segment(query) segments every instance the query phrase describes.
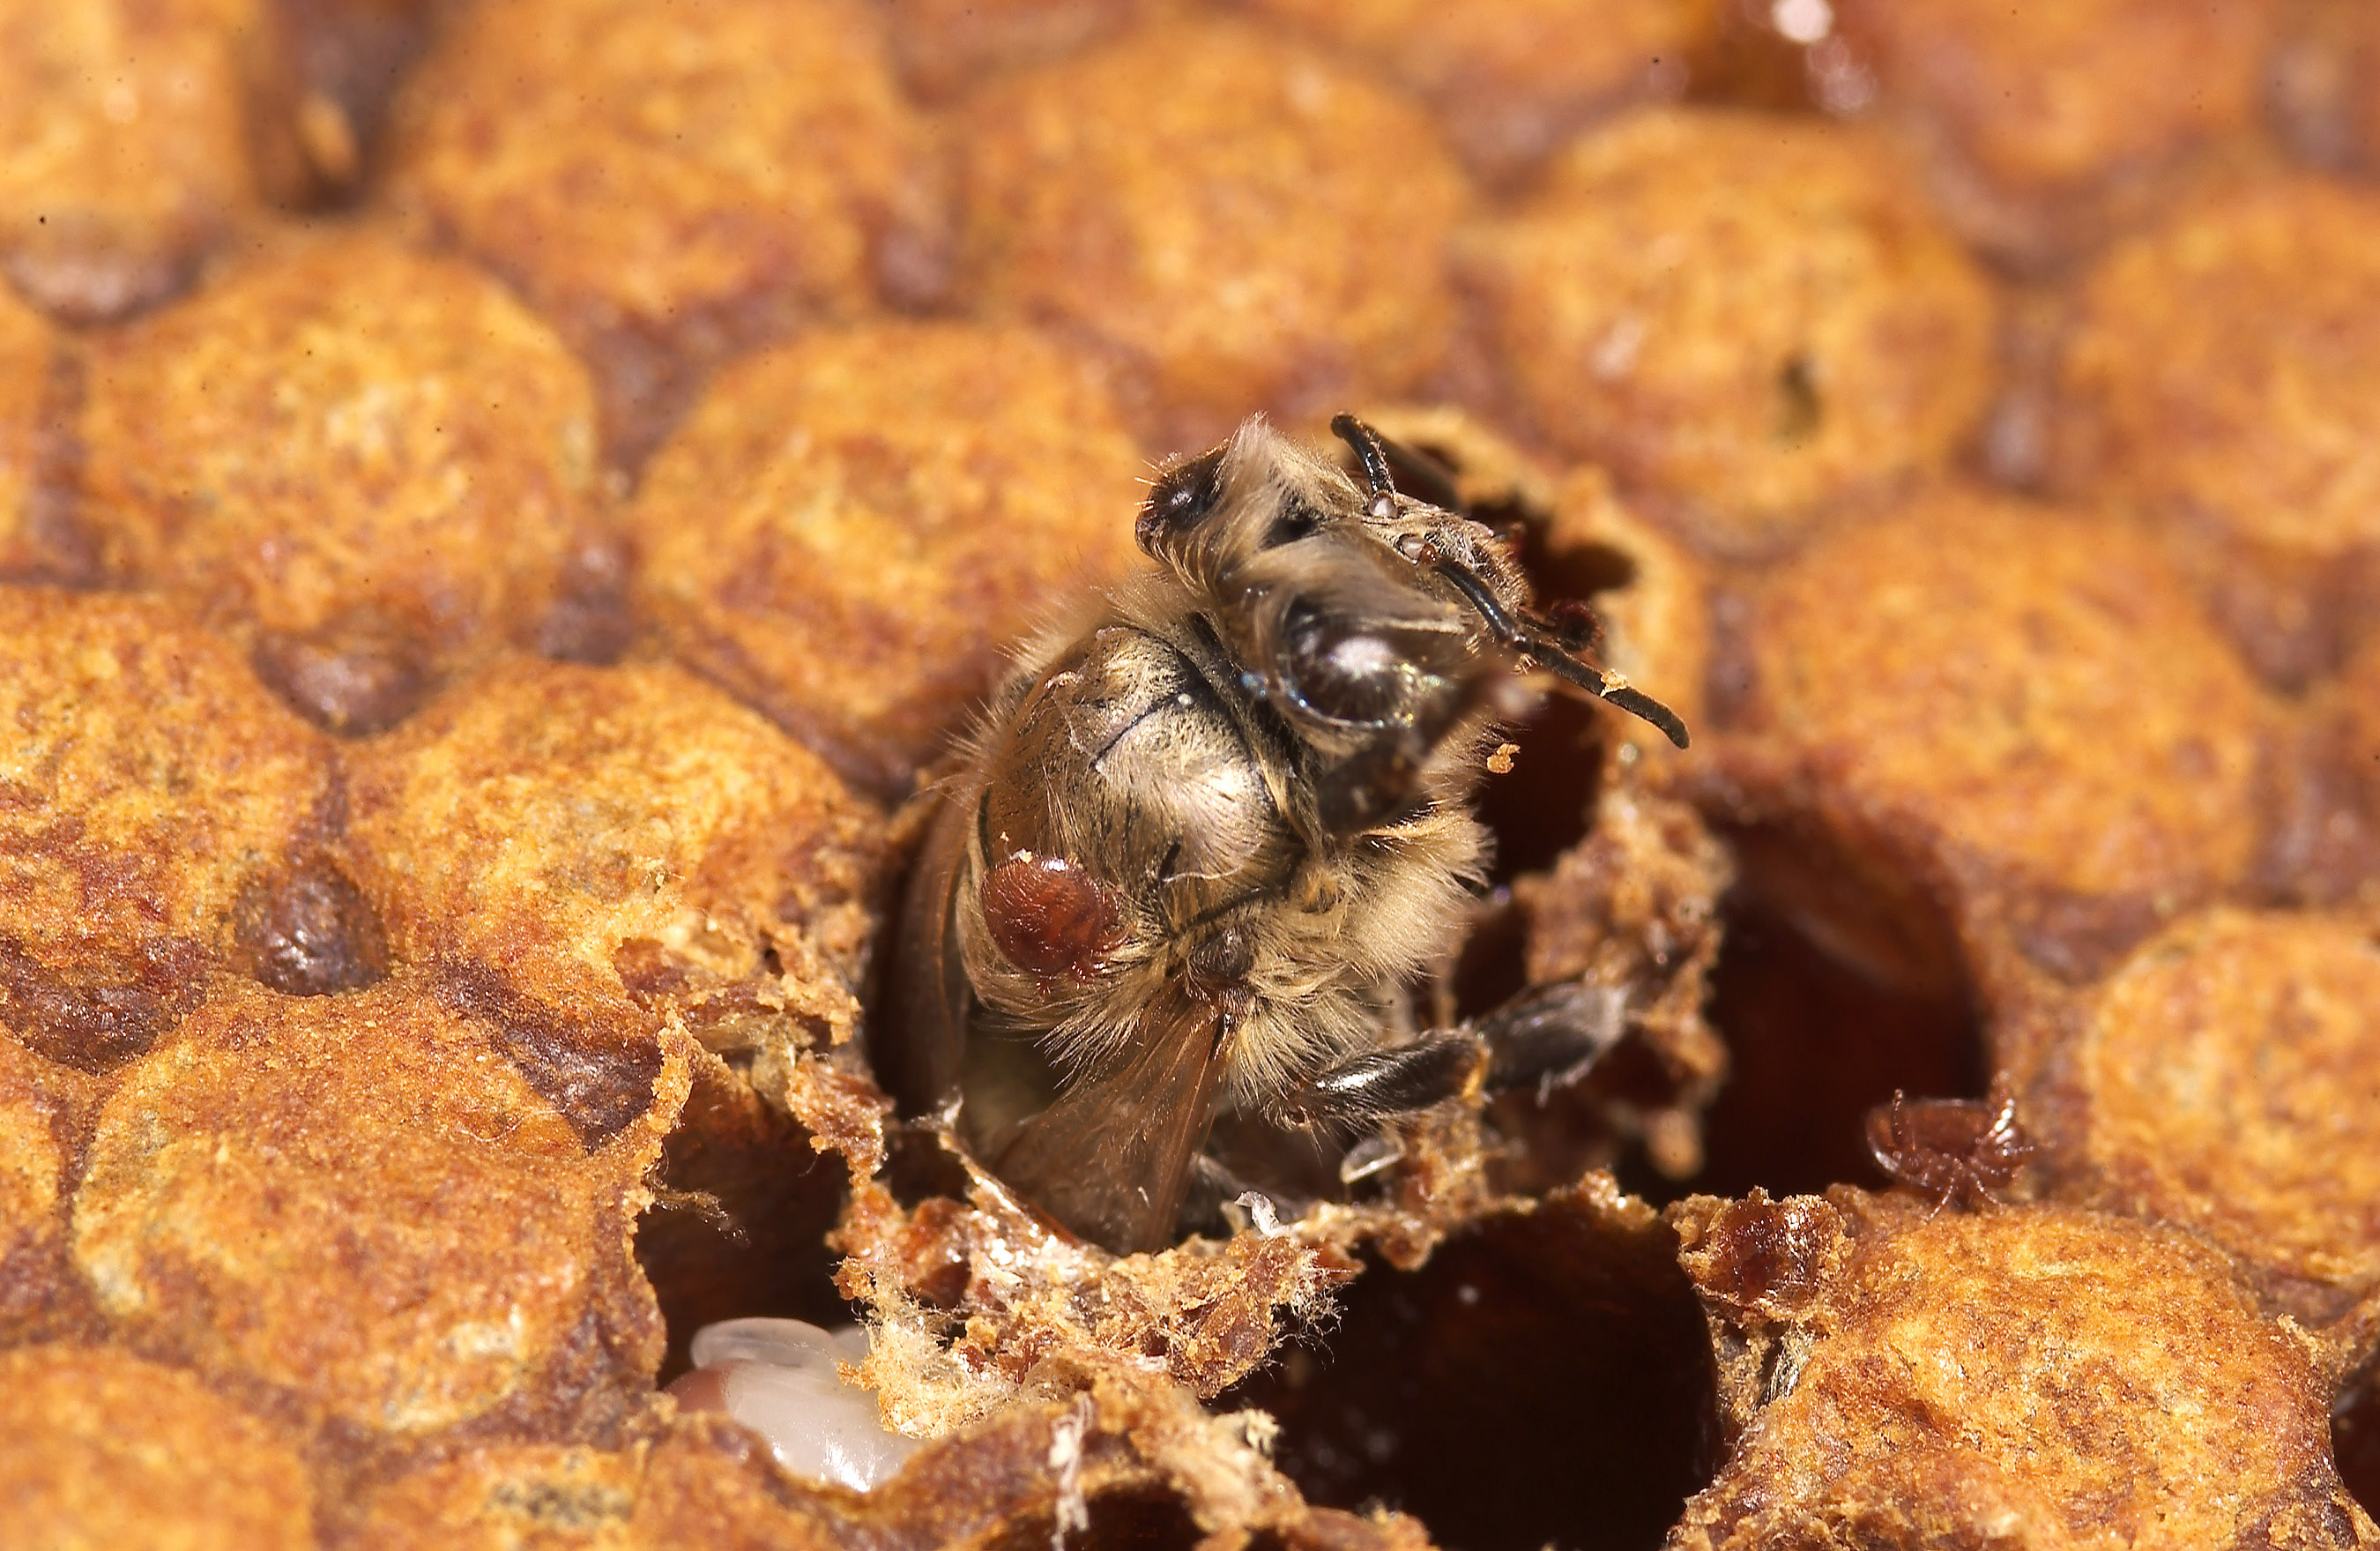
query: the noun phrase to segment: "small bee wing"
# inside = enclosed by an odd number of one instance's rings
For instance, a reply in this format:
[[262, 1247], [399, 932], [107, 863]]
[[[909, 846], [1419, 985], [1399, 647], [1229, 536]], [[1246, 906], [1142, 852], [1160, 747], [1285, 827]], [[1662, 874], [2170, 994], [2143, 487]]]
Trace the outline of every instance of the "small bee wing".
[[964, 965], [956, 921], [956, 893], [965, 854], [966, 806], [946, 794], [941, 796], [905, 896], [892, 962], [899, 967], [890, 989], [888, 1018], [870, 1032], [870, 1056], [880, 1078], [905, 1115], [933, 1111], [957, 1092], [972, 994]]
[[1049, 1108], [1025, 1125], [994, 1164], [995, 1172], [1075, 1233], [1122, 1254], [1155, 1251], [1171, 1242], [1195, 1159], [1205, 1143], [1226, 1066], [1227, 1030], [1217, 1008], [1176, 994], [1152, 1007], [1118, 1059], [1075, 1081]]

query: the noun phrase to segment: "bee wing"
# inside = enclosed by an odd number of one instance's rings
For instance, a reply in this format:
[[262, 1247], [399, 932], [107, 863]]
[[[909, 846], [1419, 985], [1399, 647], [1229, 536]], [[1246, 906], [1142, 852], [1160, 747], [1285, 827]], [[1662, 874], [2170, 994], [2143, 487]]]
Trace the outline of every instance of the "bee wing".
[[1205, 1142], [1226, 1065], [1227, 1027], [1218, 1009], [1176, 992], [1151, 1007], [1118, 1057], [1074, 1081], [1048, 1108], [1025, 1125], [995, 1161], [994, 1171], [1075, 1233], [1122, 1254], [1155, 1250], [1171, 1242], [1194, 1161]]
[[972, 993], [965, 972], [955, 920], [956, 893], [965, 854], [967, 805], [945, 794], [941, 796], [905, 896], [892, 960], [897, 967], [888, 1003], [889, 1020], [870, 1033], [870, 1057], [880, 1077], [905, 1114], [917, 1115], [937, 1108], [957, 1091]]

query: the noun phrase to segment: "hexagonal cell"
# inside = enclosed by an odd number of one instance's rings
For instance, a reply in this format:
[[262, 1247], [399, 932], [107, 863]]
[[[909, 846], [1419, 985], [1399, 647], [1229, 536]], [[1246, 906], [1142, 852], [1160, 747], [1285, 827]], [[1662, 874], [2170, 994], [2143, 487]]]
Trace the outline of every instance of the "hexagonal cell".
[[1253, 408], [1295, 417], [1411, 390], [1443, 362], [1452, 337], [1455, 304], [1439, 256], [1441, 239], [1469, 201], [1463, 179], [1433, 125], [1417, 106], [1332, 59], [1279, 33], [1232, 22], [1190, 19], [1154, 24], [1111, 43], [991, 82], [965, 106], [961, 129], [962, 299], [986, 315], [1035, 319], [1082, 335], [1111, 354], [1148, 393], [1160, 445], [1204, 447]]
[[1519, 409], [1550, 442], [1612, 469], [1629, 492], [1700, 549], [1762, 555], [1798, 539], [1852, 499], [1948, 463], [1977, 426], [1993, 385], [1994, 297], [1982, 274], [1938, 226], [1907, 170], [1874, 138], [1815, 122], [1704, 109], [1651, 109], [1625, 116], [1572, 140], [1515, 205], [1464, 230], [1456, 263], [1482, 299], [1488, 337]]
[[2292, 1324], [2265, 1317], [2221, 1253], [2188, 1233], [2096, 1214], [2041, 1207], [1951, 1212], [1905, 1194], [1878, 1199], [1840, 1190], [1826, 1200], [1690, 1200], [1672, 1210], [1718, 1347], [1727, 1463], [1688, 1507], [1669, 1544], [1694, 1548], [1843, 1543], [1882, 1545], [2076, 1544], [2107, 1536], [2144, 1546], [2204, 1546], [2267, 1537], [2275, 1544], [2346, 1547], [2367, 1543], [2375, 1531], [2342, 1488], [2329, 1448], [2331, 1356]]
[[1747, 872], [1816, 939], [1884, 983], [1940, 988], [1965, 975], [1990, 999], [2027, 972], [2087, 980], [2176, 909], [2239, 881], [2259, 845], [2256, 770], [2274, 724], [2265, 700], [2213, 631], [2155, 541], [2123, 524], [1947, 487], [1914, 495], [1881, 519], [1835, 535], [1760, 579], [1747, 629], [1748, 691], [1718, 760], [1726, 778], [1712, 789], [1740, 824], [1772, 826], [1779, 842], [1746, 857]]
[[1482, 177], [1501, 182], [1516, 178], [1559, 141], [1596, 114], [1637, 101], [1673, 99], [1685, 92], [1696, 60], [1715, 47], [1722, 6], [1711, 0], [1530, 0], [1465, 12], [1404, 0], [1235, 0], [1242, 6], [1375, 61], [1386, 73], [1434, 104], [1457, 149]]
[[235, 227], [254, 217], [264, 194], [295, 192], [305, 177], [297, 134], [297, 92], [278, 12], [256, 0], [179, 0], [158, 6], [102, 0], [64, 9], [26, 0], [10, 0], [0, 11], [0, 268], [26, 298], [62, 319], [84, 324], [117, 317], [171, 294]]
[[1652, 1545], [1708, 1473], [1704, 1454], [1714, 1386], [1706, 1340], [1670, 1236], [1646, 1208], [1592, 1183], [1524, 1210], [1488, 1214], [1454, 1234], [1416, 1270], [1370, 1269], [1342, 1295], [1335, 1315], [1225, 1398], [1263, 1408], [1280, 1423], [1273, 1458], [1311, 1501], [1351, 1508], [1380, 1504], [1417, 1517], [1439, 1544], [1474, 1547]]
[[2302, 175], [2219, 185], [2112, 250], [2079, 281], [2057, 355], [2052, 449], [2055, 480], [2065, 492], [2134, 507], [2174, 533], [2176, 555], [2248, 661], [2275, 684], [2297, 690], [2339, 667], [2380, 618], [2380, 519], [2368, 494], [2380, 474], [2374, 401], [2380, 356], [2380, 196], [2341, 183]]
[[661, 1358], [660, 1318], [627, 1251], [646, 1173], [685, 1092], [685, 1058], [650, 1042], [640, 1069], [607, 1073], [637, 1113], [606, 1134], [577, 1122], [554, 1073], [516, 1028], [470, 1004], [469, 988], [408, 975], [341, 995], [290, 999], [239, 982], [219, 982], [163, 1045], [132, 1069], [99, 1110], [72, 1204], [72, 1262], [118, 1332], [280, 1413], [405, 1436], [494, 1415], [514, 1426], [599, 1427], [638, 1406]]
[[606, 655], [618, 646], [625, 613], [602, 641], [600, 595], [621, 596], [623, 557], [589, 506], [595, 474], [593, 406], [584, 371], [553, 336], [492, 281], [457, 261], [419, 255], [371, 232], [353, 230], [273, 246], [236, 265], [195, 298], [108, 338], [92, 364], [84, 419], [83, 509], [110, 577], [178, 594], [228, 637], [250, 647], [260, 670], [300, 713], [336, 731], [372, 732], [396, 723], [443, 678], [512, 641], [565, 655]]
[[2193, 1227], [2264, 1274], [2268, 1299], [2313, 1328], [2333, 1323], [2380, 1284], [2380, 1227], [2366, 1204], [2380, 1189], [2370, 1094], [2380, 1082], [2369, 1032], [2369, 1009], [2380, 1000], [2380, 945], [2370, 922], [2334, 915], [2214, 910], [2177, 921], [2071, 1003], [2041, 1008], [2005, 1040], [2032, 1078], [2024, 1095], [2028, 1125], [2046, 1143], [2045, 1165], [2060, 1194], [2143, 1218]]
[[885, 794], [904, 793], [914, 770], [935, 758], [998, 678], [1009, 648], [1078, 594], [1135, 567], [1132, 529], [1146, 469], [1091, 359], [1020, 326], [898, 323], [817, 333], [730, 368], [651, 462], [627, 519], [643, 556], [642, 604], [674, 653], [809, 744], [856, 784]]
[[692, 1339], [700, 1328], [725, 1320], [772, 1316], [832, 1326], [848, 1323], [853, 1313], [832, 1284], [838, 1257], [827, 1243], [848, 1192], [843, 1160], [821, 1154], [807, 1126], [760, 1096], [744, 1076], [708, 1052], [693, 1060], [691, 1092], [664, 1143], [656, 1179], [660, 1199], [638, 1223], [635, 1246], [638, 1262], [654, 1288], [669, 1339], [658, 1377], [666, 1385], [690, 1369]]
[[[1980, 1096], [1989, 1082], [1985, 1020], [1973, 989], [1960, 973], [1937, 982], [1882, 978], [1803, 928], [1808, 915], [1763, 892], [1767, 874], [1749, 857], [1745, 883], [1725, 901], [1720, 950], [1709, 973], [1708, 1021], [1725, 1046], [1729, 1076], [1701, 1119], [1708, 1148], [1706, 1167], [1689, 1181], [1698, 1191], [1736, 1196], [1761, 1188], [1779, 1196], [1819, 1191], [1837, 1182], [1880, 1187], [1888, 1182], [1863, 1141], [1864, 1118], [1896, 1094]], [[1842, 901], [1864, 919], [1893, 910], [1893, 901], [1862, 897]]]
[[358, 746], [349, 766], [347, 862], [402, 959], [439, 963], [450, 995], [504, 1028], [507, 1049], [573, 1123], [600, 1135], [643, 1113], [639, 1070], [656, 1022], [688, 1030], [712, 1048], [693, 1054], [690, 1095], [662, 1154], [661, 1207], [640, 1229], [637, 1250], [667, 1314], [677, 1364], [697, 1325], [747, 1313], [843, 1318], [824, 1240], [843, 1198], [844, 1172], [820, 1157], [809, 1129], [783, 1110], [801, 1051], [850, 1036], [889, 853], [884, 817], [799, 745], [711, 686], [663, 663], [604, 669], [519, 659], [471, 678], [396, 732]]
[[634, 468], [722, 360], [803, 325], [874, 310], [880, 291], [923, 296], [940, 287], [945, 217], [924, 125], [893, 81], [880, 18], [863, 0], [710, 0], [659, 8], [625, 0], [540, 0], [467, 11], [443, 31], [401, 96], [390, 135], [387, 199], [504, 275], [594, 366], [603, 399], [606, 451], [619, 467]]
[[602, 669], [513, 658], [457, 687], [403, 729], [358, 747], [350, 766], [348, 849], [360, 885], [378, 905], [400, 956], [473, 956], [535, 986], [667, 1007], [722, 1049], [744, 1047], [749, 1028], [792, 1023], [824, 1040], [849, 1035], [887, 854], [882, 816], [804, 749], [716, 690], [665, 664]]
[[0, 835], [7, 837], [0, 902], [0, 1024], [49, 1058], [91, 1071], [113, 1067], [145, 1048], [197, 991], [196, 976], [212, 966], [256, 967], [272, 946], [264, 922], [294, 885], [323, 869], [334, 781], [325, 742], [265, 692], [230, 646], [154, 599], [0, 588], [0, 637], [13, 669], [0, 685]]
[[1925, 161], [1935, 202], [1969, 238], [2007, 262], [2042, 267], [2077, 251], [2155, 199], [2159, 174], [2196, 146], [2255, 131], [2266, 85], [2265, 62], [2287, 5], [2272, 0], [2209, 6], [2174, 6], [2156, 0], [2082, 0], [2044, 11], [2011, 11], [1988, 0], [1841, 0], [1840, 19], [1848, 55], [1834, 68], [1864, 72], [1878, 100], [1873, 105]]

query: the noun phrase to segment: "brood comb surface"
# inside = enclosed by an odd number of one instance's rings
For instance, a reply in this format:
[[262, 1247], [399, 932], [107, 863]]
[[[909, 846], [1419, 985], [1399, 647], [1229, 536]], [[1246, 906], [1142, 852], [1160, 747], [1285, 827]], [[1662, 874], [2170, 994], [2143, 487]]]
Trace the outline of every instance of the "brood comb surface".
[[594, 406], [585, 370], [551, 330], [485, 275], [457, 260], [418, 254], [378, 233], [359, 230], [247, 256], [189, 299], [105, 338], [87, 364], [80, 513], [109, 581], [173, 594], [253, 655], [260, 670], [298, 712], [337, 732], [373, 732], [396, 723], [445, 678], [513, 642], [561, 655], [603, 659], [618, 650], [622, 558], [590, 502], [596, 477]]
[[1051, 600], [1124, 575], [1133, 558], [1128, 528], [1115, 519], [1135, 500], [1144, 466], [1093, 360], [1026, 328], [904, 321], [816, 332], [730, 367], [651, 460], [626, 519], [644, 557], [643, 606], [679, 658], [824, 752], [847, 777], [873, 789], [902, 792], [996, 679], [1005, 651], [1052, 617]]
[[2321, 912], [2248, 911], [2226, 908], [2187, 915], [2139, 947], [2072, 1005], [2043, 1008], [2010, 1044], [2009, 1064], [2035, 1072], [2025, 1097], [2036, 1131], [2058, 1138], [2058, 1191], [2156, 1221], [2192, 1225], [2265, 1277], [2267, 1299], [2313, 1328], [2328, 1325], [2380, 1285], [2380, 1222], [2369, 1205], [2380, 1185], [2372, 1176], [2380, 1118], [2380, 1044], [2370, 1038], [2369, 1012], [2380, 992], [2380, 948], [2372, 922]]
[[1973, 428], [1990, 394], [1995, 299], [1978, 267], [1938, 226], [1910, 174], [1880, 141], [1836, 128], [1710, 109], [1653, 108], [1588, 129], [1559, 150], [1524, 198], [1467, 231], [1459, 250], [1463, 271], [1481, 296], [1499, 363], [1521, 409], [1545, 438], [1657, 496], [1676, 530], [1699, 547], [1719, 553], [1765, 553], [1792, 541], [1852, 499], [1947, 463]]
[[2019, 1208], [1982, 1214], [1929, 1213], [1925, 1203], [1841, 1191], [1829, 1200], [1686, 1201], [1674, 1215], [1721, 1349], [1734, 1354], [1723, 1380], [1736, 1433], [1727, 1467], [1692, 1503], [1670, 1544], [1678, 1548], [1785, 1545], [2185, 1546], [2251, 1544], [2307, 1548], [2367, 1545], [2374, 1526], [2339, 1484], [2326, 1435], [2334, 1374], [2328, 1354], [2292, 1325], [2262, 1316], [2220, 1252], [2180, 1230], [2057, 1208]]
[[1405, 395], [1442, 364], [1452, 343], [1455, 302], [1439, 247], [1471, 194], [1437, 128], [1415, 104], [1336, 58], [1268, 31], [1232, 22], [1165, 21], [1075, 56], [994, 80], [966, 104], [960, 124], [961, 299], [992, 315], [1052, 321], [1112, 352], [1146, 394], [1171, 446], [1211, 442], [1251, 409], [1326, 413], [1351, 398]]
[[1409, 0], [1234, 0], [1240, 7], [1376, 61], [1389, 77], [1434, 104], [1456, 150], [1491, 183], [1519, 175], [1583, 122], [1632, 100], [1673, 98], [1686, 90], [1694, 67], [1717, 49], [1721, 7], [1708, 0], [1519, 0], [1491, 7], [1458, 10]]
[[252, 963], [270, 975], [279, 904], [322, 869], [326, 824], [336, 781], [326, 740], [281, 707], [227, 643], [152, 600], [27, 587], [0, 590], [0, 634], [13, 670], [0, 683], [0, 751], [8, 801], [0, 813], [6, 859], [0, 875], [0, 997], [10, 1030], [29, 1047], [71, 1067], [102, 1071], [137, 1055], [164, 1032], [211, 967]]
[[2363, 341], [2380, 299], [2380, 197], [2311, 177], [2276, 177], [2246, 188], [2225, 182], [2109, 250], [2082, 285], [2059, 359], [2053, 443], [2060, 487], [2148, 513], [2176, 536], [2175, 550], [2244, 656], [2276, 684], [2297, 690], [2336, 670], [2368, 635], [2380, 610], [2380, 523], [2369, 494], [2380, 477], [2374, 464], [2370, 372], [2376, 348]]
[[[2377, 372], [2366, 208], [2380, 32], [2350, 5], [2201, 6], [1530, 0], [1437, 13], [1405, 0], [191, 1], [0, 6], [0, 1542], [214, 1545], [1505, 1547], [2380, 1545], [2380, 1285], [2365, 1167], [2380, 1110], [2370, 905], [2380, 894], [2380, 683], [2360, 386]], [[1416, 1028], [1569, 983], [1609, 1015], [1609, 1050], [1583, 1077], [1456, 1101], [1266, 1178], [1204, 1237], [1121, 1258], [1057, 1231], [929, 1116], [897, 1117], [868, 1065], [905, 949], [885, 929], [929, 784], [1009, 647], [1125, 574], [1141, 478], [1257, 409], [1317, 442], [1342, 409], [1421, 453], [1521, 558], [1589, 654], [1683, 714], [1691, 751], [1580, 702], [1552, 701], [1477, 751], [1496, 855], [1464, 937], [1409, 999]], [[797, 1477], [679, 1378], [698, 1325], [756, 1314], [868, 1325], [861, 1378], [916, 1451], [870, 1493]]]
[[273, 194], [296, 194], [306, 175], [299, 154], [298, 82], [282, 14], [263, 0], [179, 0], [152, 5], [104, 0], [65, 7], [14, 0], [0, 9], [0, 272], [29, 299], [61, 317], [85, 323], [119, 317], [169, 295]]
[[2085, 981], [2174, 908], [2237, 884], [2259, 844], [2255, 781], [2272, 723], [2259, 690], [2210, 628], [2160, 548], [2143, 531], [2087, 511], [2046, 509], [1990, 494], [1946, 485], [1913, 495], [1876, 521], [1845, 530], [1765, 573], [1754, 595], [1742, 697], [1719, 757], [1727, 800], [1753, 822], [1803, 832], [1760, 849], [1779, 893], [1794, 899], [1809, 927], [1880, 978], [1921, 983], [1950, 973], [1927, 921], [1948, 922], [1971, 977], [1994, 980], [2006, 946], [2050, 974]]
[[763, 6], [733, 0], [662, 9], [614, 0], [541, 0], [454, 10], [394, 110], [386, 194], [396, 208], [478, 258], [528, 298], [594, 368], [604, 408], [607, 454], [632, 466], [668, 426], [709, 372], [728, 357], [809, 323], [874, 311], [881, 289], [928, 294], [938, 286], [946, 218], [920, 118], [892, 80], [880, 17], [862, 0], [808, 0]]
[[2201, 145], [2252, 129], [2286, 6], [2270, 0], [2204, 7], [2170, 6], [2150, 0], [2082, 0], [2045, 11], [2009, 10], [1987, 0], [1938, 0], [1914, 6], [1884, 0], [1848, 0], [1841, 7], [1847, 58], [1835, 65], [1840, 90], [1880, 95], [1883, 119], [1919, 154], [1943, 214], [1987, 252], [2021, 266], [2053, 265], [2142, 212], [2160, 191], [2159, 179]]

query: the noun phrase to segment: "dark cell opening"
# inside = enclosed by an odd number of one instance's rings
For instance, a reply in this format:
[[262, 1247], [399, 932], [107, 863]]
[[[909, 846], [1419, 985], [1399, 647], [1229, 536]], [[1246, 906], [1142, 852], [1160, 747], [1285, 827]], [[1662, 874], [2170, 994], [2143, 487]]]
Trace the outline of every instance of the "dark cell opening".
[[1380, 1504], [1421, 1518], [1436, 1544], [1463, 1551], [1533, 1551], [1550, 1543], [1582, 1551], [1658, 1546], [1687, 1496], [1706, 1482], [1715, 1382], [1704, 1325], [1666, 1231], [1623, 1235], [1557, 1200], [1531, 1215], [1499, 1217], [1449, 1242], [1417, 1273], [1373, 1267], [1346, 1291], [1338, 1323], [1223, 1399], [1222, 1405], [1259, 1405], [1281, 1423], [1274, 1457], [1313, 1503], [1355, 1510]]
[[1524, 562], [1541, 604], [1570, 599], [1589, 605], [1601, 593], [1621, 590], [1633, 583], [1640, 571], [1635, 558], [1613, 545], [1592, 543], [1573, 543], [1556, 547], [1533, 531], [1524, 547]]
[[1775, 434], [1778, 441], [1790, 446], [1797, 446], [1813, 439], [1820, 431], [1824, 417], [1824, 405], [1816, 385], [1815, 366], [1806, 356], [1795, 355], [1781, 364], [1777, 376], [1778, 405]]
[[589, 1152], [606, 1144], [648, 1111], [664, 1060], [652, 1029], [635, 1016], [550, 1004], [520, 989], [504, 972], [478, 961], [455, 961], [438, 971], [437, 986], [441, 999], [456, 1011], [490, 1025], [496, 1044], [523, 1077], [578, 1133]]
[[639, 1221], [634, 1250], [654, 1289], [668, 1335], [659, 1382], [665, 1385], [688, 1370], [690, 1342], [698, 1328], [719, 1320], [749, 1317], [790, 1317], [833, 1328], [855, 1317], [831, 1280], [837, 1256], [824, 1244], [846, 1194], [846, 1171], [839, 1157], [816, 1153], [804, 1128], [762, 1103], [749, 1089], [700, 1073], [678, 1124], [664, 1142], [660, 1198]]
[[418, 7], [384, 5], [378, 0], [291, 0], [277, 12], [289, 31], [301, 80], [338, 108], [344, 133], [334, 138], [347, 155], [343, 158], [322, 143], [320, 129], [309, 134], [309, 154], [322, 183], [310, 205], [334, 206], [352, 202], [397, 85], [428, 39], [423, 14]]
[[1479, 789], [1478, 815], [1495, 836], [1496, 850], [1490, 883], [1502, 885], [1520, 874], [1549, 869], [1563, 852], [1581, 841], [1590, 829], [1602, 766], [1605, 717], [1613, 714], [1566, 695], [1551, 695], [1527, 723], [1500, 735], [1517, 746], [1509, 772], [1487, 775]]
[[2358, 1382], [2342, 1398], [2333, 1418], [2332, 1439], [2339, 1471], [2348, 1492], [2368, 1514], [2380, 1514], [2380, 1387], [2366, 1380]]
[[1451, 977], [1452, 1014], [1463, 1019], [1477, 1018], [1503, 1006], [1526, 988], [1527, 918], [1514, 901], [1509, 888], [1500, 885], [1483, 901], [1460, 950]]
[[294, 711], [330, 732], [359, 738], [389, 729], [408, 716], [436, 688], [428, 649], [398, 625], [360, 613], [338, 619], [308, 637], [271, 632], [259, 641], [251, 662], [260, 678]]
[[624, 654], [635, 631], [629, 594], [631, 558], [625, 541], [613, 535], [583, 538], [565, 559], [564, 573], [556, 600], [537, 626], [533, 636], [538, 651], [552, 659], [610, 666]]
[[1153, 1487], [1111, 1490], [1090, 1498], [1087, 1505], [1087, 1527], [1056, 1536], [1052, 1519], [1045, 1514], [1027, 1519], [990, 1542], [986, 1551], [1047, 1551], [1062, 1543], [1066, 1551], [1190, 1551], [1203, 1537], [1182, 1498], [1169, 1490]]
[[105, 1073], [149, 1052], [159, 1036], [196, 1000], [204, 983], [205, 957], [203, 946], [188, 938], [153, 939], [137, 946], [137, 960], [127, 976], [92, 984], [77, 984], [37, 959], [20, 939], [0, 936], [0, 1023], [29, 1049], [49, 1060], [89, 1073]]
[[1864, 1130], [1866, 1112], [1901, 1090], [1912, 1097], [1981, 1097], [1989, 1084], [1980, 1017], [1939, 914], [1906, 898], [1876, 898], [1822, 859], [1791, 850], [1791, 837], [1766, 830], [1734, 835], [1745, 880], [1724, 903], [1725, 941], [1713, 977], [1710, 1016], [1730, 1050], [1730, 1077], [1706, 1119], [1706, 1165], [1692, 1190], [1737, 1196], [1758, 1185], [1776, 1194], [1814, 1192], [1839, 1181], [1881, 1189], [1888, 1182], [1867, 1152]]

